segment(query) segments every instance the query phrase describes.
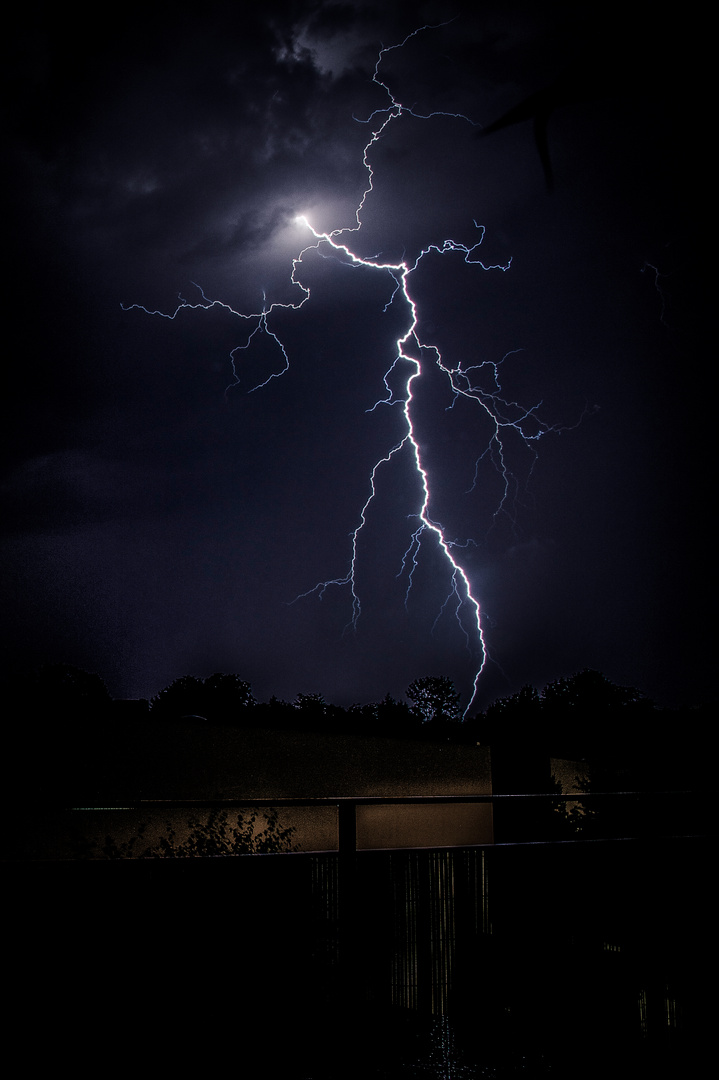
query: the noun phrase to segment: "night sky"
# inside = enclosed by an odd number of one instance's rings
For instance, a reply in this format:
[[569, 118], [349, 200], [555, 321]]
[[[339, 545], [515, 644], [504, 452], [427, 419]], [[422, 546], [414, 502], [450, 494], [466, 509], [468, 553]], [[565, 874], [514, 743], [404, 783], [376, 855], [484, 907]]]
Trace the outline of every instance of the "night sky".
[[[408, 344], [422, 369], [412, 386], [412, 414], [431, 493], [428, 514], [456, 544], [451, 550], [481, 608], [487, 658], [473, 707], [587, 667], [637, 687], [662, 705], [694, 704], [713, 694], [707, 629], [713, 559], [709, 444], [712, 347], [703, 297], [710, 97], [700, 51], [707, 30], [688, 4], [671, 21], [657, 7], [478, 0], [477, 4], [296, 2], [126, 5], [89, 16], [86, 7], [40, 4], [14, 14], [6, 66], [5, 402], [2, 470], [3, 670], [10, 678], [38, 664], [63, 662], [100, 674], [114, 697], [147, 697], [184, 674], [235, 672], [251, 683], [257, 699], [318, 692], [342, 705], [402, 695], [413, 678], [441, 673], [453, 679], [467, 705], [482, 653], [465, 595], [451, 593], [451, 568], [431, 529], [409, 550], [423, 496], [410, 453], [398, 453], [376, 472], [376, 493], [357, 541], [355, 590], [362, 612], [352, 628], [353, 598], [349, 584], [312, 591], [318, 583], [346, 578], [373, 466], [406, 436], [403, 398], [411, 365], [395, 359], [412, 317], [395, 272], [353, 264], [325, 243], [293, 262], [317, 232], [356, 227], [355, 212], [369, 183], [363, 149], [388, 115], [391, 95], [405, 106], [366, 154], [373, 174], [358, 230], [338, 237], [358, 259], [413, 265], [422, 250], [447, 240], [474, 250], [427, 254], [410, 278], [419, 339], [434, 347], [472, 395], [455, 394], [435, 351]], [[488, 395], [500, 384], [503, 450], [493, 441]]]

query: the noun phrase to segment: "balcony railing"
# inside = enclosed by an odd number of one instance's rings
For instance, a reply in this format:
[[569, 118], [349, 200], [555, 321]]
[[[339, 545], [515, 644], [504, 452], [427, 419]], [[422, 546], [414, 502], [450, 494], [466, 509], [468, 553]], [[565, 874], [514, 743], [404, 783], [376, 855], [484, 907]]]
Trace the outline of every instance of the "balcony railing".
[[[605, 1076], [617, 1062], [634, 1075], [668, 1075], [655, 1070], [673, 1061], [675, 1075], [690, 1075], [687, 1058], [702, 1041], [702, 985], [695, 962], [706, 951], [708, 920], [701, 904], [708, 893], [705, 799], [686, 791], [570, 794], [140, 802], [124, 808], [78, 808], [54, 815], [84, 827], [112, 824], [120, 833], [143, 822], [251, 810], [324, 817], [322, 846], [312, 847], [311, 823], [305, 823], [307, 845], [290, 857], [126, 860], [124, 866], [44, 858], [26, 866], [15, 888], [9, 926], [26, 925], [24, 962], [32, 971], [49, 955], [56, 970], [70, 973], [76, 994], [111, 995], [120, 970], [132, 1015], [166, 1016], [166, 1030], [180, 1038], [176, 1020], [187, 1009], [210, 1030], [240, 1031], [240, 1049], [259, 1044], [275, 1064], [265, 1074], [293, 1080], [430, 1076]], [[562, 812], [581, 797], [585, 821]], [[431, 815], [438, 817], [432, 843], [426, 843]]]

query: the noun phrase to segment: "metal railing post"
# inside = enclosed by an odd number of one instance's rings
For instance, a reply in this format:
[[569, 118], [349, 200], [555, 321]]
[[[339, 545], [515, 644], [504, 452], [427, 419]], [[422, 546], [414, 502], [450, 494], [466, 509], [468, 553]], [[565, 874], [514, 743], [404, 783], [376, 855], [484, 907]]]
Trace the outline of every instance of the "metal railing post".
[[349, 1009], [358, 995], [358, 948], [359, 916], [357, 898], [357, 825], [356, 804], [354, 800], [345, 799], [338, 803], [339, 907], [339, 957], [341, 982], [346, 1004]]

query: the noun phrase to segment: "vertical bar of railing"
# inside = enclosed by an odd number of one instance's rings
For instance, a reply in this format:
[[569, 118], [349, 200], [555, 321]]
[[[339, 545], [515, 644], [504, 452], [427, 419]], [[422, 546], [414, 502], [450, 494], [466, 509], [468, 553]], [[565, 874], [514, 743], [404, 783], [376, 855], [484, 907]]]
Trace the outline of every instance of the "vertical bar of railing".
[[357, 878], [357, 826], [356, 803], [350, 799], [344, 799], [338, 803], [339, 909], [339, 950], [340, 980], [345, 1003], [349, 1013], [358, 993], [358, 929]]

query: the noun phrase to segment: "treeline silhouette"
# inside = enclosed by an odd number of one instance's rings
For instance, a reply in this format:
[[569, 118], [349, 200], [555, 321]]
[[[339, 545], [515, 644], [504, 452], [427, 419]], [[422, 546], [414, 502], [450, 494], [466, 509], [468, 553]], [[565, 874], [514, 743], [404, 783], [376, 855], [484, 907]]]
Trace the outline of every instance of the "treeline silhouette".
[[256, 702], [249, 684], [236, 675], [217, 673], [207, 678], [188, 676], [177, 679], [150, 700], [148, 710], [153, 719], [167, 721], [182, 719], [225, 725], [313, 731], [320, 733], [368, 734], [464, 741], [473, 739], [469, 729], [461, 726], [460, 697], [451, 680], [444, 676], [430, 676], [415, 680], [407, 689], [408, 701], [395, 699], [388, 693], [382, 700], [365, 704], [354, 704], [347, 708], [329, 703], [319, 692], [299, 693], [292, 702], [272, 697], [266, 702]]
[[87, 787], [87, 777], [92, 774], [91, 790], [103, 789], [103, 777], [117, 774], [116, 747], [128, 734], [160, 726], [171, 735], [173, 728], [214, 729], [223, 727], [381, 737], [489, 746], [492, 751], [495, 790], [552, 791], [547, 764], [550, 756], [584, 762], [583, 781], [603, 790], [620, 790], [647, 783], [696, 783], [704, 757], [699, 749], [709, 714], [708, 708], [663, 710], [634, 687], [617, 686], [597, 671], [587, 670], [553, 681], [540, 690], [527, 686], [470, 717], [462, 718], [459, 693], [446, 676], [424, 676], [409, 684], [404, 701], [388, 695], [378, 701], [344, 707], [327, 702], [319, 692], [299, 693], [292, 702], [272, 697], [266, 702], [256, 701], [249, 683], [236, 674], [217, 673], [208, 677], [186, 676], [175, 680], [149, 700], [131, 701], [113, 700], [100, 676], [63, 664], [47, 666], [7, 687], [5, 699], [17, 703], [6, 727], [6, 796], [37, 797], [51, 801]]

